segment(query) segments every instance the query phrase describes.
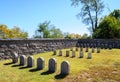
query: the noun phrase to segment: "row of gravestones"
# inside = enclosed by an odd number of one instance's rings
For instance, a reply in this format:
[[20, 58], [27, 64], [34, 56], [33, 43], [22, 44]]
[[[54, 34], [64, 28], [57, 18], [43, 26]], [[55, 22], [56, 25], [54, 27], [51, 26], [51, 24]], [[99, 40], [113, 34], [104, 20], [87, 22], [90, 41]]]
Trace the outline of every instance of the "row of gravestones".
[[[25, 55], [21, 55], [20, 58], [20, 66], [22, 66], [26, 65], [27, 62], [27, 67], [33, 67], [34, 65], [34, 60], [33, 56], [28, 56], [28, 59]], [[61, 73], [59, 74], [64, 75], [68, 75], [70, 72], [70, 65], [68, 61], [63, 61], [61, 64]], [[49, 58], [48, 70], [49, 72], [54, 73], [56, 71], [57, 67], [57, 62], [55, 58], [51, 58], [50, 60]], [[45, 66], [45, 61], [43, 57], [41, 57], [37, 59], [37, 68], [38, 70], [42, 70]], [[14, 51], [13, 58], [12, 59], [13, 63], [17, 63], [18, 61], [18, 56]]]
[[[93, 46], [91, 50], [93, 50], [90, 52], [94, 53], [95, 52], [95, 48]], [[100, 53], [100, 47], [97, 47], [97, 53]], [[89, 52], [89, 48], [87, 46], [85, 52]], [[79, 49], [80, 48], [76, 47], [76, 51], [79, 51]], [[82, 48], [81, 46], [80, 51], [83, 51], [83, 47]], [[73, 51], [73, 48], [69, 49], [72, 51]]]
[[88, 44], [80, 44], [79, 47], [85, 47], [83, 48], [87, 47], [91, 47], [89, 48], [95, 47], [93, 48], [98, 47], [100, 47], [102, 50], [103, 48], [107, 49], [107, 48], [111, 49], [115, 46], [106, 44], [101, 44], [95, 45], [97, 44], [90, 44], [92, 45]]
[[[80, 52], [79, 58], [83, 58], [84, 57], [84, 53], [85, 52], [81, 51]], [[90, 53], [88, 53], [88, 55], [87, 59], [92, 59], [92, 54]], [[67, 50], [66, 53], [66, 57], [69, 57], [70, 55], [70, 51]], [[72, 57], [76, 57], [76, 51], [72, 51]], [[61, 49], [59, 52], [59, 56], [63, 56], [63, 51]], [[53, 53], [53, 55], [57, 55], [57, 51], [55, 50]]]

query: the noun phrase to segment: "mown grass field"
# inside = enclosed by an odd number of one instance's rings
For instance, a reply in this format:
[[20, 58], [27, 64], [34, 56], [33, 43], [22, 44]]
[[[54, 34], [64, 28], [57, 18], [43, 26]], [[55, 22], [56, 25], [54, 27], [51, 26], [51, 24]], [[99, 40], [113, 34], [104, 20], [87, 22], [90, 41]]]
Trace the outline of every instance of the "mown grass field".
[[[79, 51], [76, 51], [76, 55], [77, 54], [75, 58], [72, 58], [70, 54], [70, 57], [65, 57], [65, 51], [68, 49], [64, 49], [64, 55], [62, 56], [57, 56], [59, 55], [57, 51], [57, 55], [55, 55], [54, 57], [53, 52], [40, 53], [41, 54], [34, 55], [35, 62], [35, 66], [31, 68], [27, 68], [26, 66], [19, 66], [19, 62], [15, 64], [10, 63], [13, 61], [11, 59], [7, 60], [0, 61], [0, 82], [120, 82], [120, 50], [118, 49], [111, 49], [113, 50], [106, 49], [102, 49], [100, 53], [92, 53], [92, 59], [87, 59], [87, 52], [84, 53], [84, 58], [79, 58]], [[65, 60], [69, 61], [70, 65], [70, 73], [69, 75], [65, 77], [61, 77], [59, 76], [60, 72], [60, 66], [62, 61], [63, 61]], [[57, 70], [56, 72], [51, 74], [47, 72], [48, 70], [48, 62], [50, 58], [56, 58], [57, 60]], [[36, 61], [38, 57], [43, 57], [45, 60], [45, 68], [42, 70], [36, 70]], [[90, 48], [89, 51], [91, 51]]]

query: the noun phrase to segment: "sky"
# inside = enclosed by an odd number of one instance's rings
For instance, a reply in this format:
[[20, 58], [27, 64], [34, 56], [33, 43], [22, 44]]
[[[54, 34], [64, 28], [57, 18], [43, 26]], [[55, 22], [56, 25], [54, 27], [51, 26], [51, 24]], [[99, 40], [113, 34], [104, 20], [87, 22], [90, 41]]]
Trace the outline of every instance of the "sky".
[[[76, 33], [83, 35], [85, 33], [91, 34], [90, 33], [88, 29], [87, 30], [88, 26], [84, 24], [83, 24], [81, 19], [78, 19], [76, 16], [78, 12], [79, 14], [80, 8], [82, 6], [77, 7], [71, 6], [71, 0], [0, 0], [0, 24], [4, 24], [8, 26], [10, 28], [14, 28], [12, 27], [16, 26], [20, 27], [23, 30], [28, 32], [29, 34], [29, 38], [32, 38], [35, 33], [35, 30], [38, 29], [39, 24], [44, 22], [45, 21], [51, 21], [51, 25], [52, 24], [58, 28], [60, 28], [63, 32]], [[112, 11], [115, 9], [120, 9], [120, 0], [103, 0], [105, 5], [105, 9], [102, 15], [103, 16], [107, 15], [111, 12], [109, 10], [108, 12], [107, 6]]]

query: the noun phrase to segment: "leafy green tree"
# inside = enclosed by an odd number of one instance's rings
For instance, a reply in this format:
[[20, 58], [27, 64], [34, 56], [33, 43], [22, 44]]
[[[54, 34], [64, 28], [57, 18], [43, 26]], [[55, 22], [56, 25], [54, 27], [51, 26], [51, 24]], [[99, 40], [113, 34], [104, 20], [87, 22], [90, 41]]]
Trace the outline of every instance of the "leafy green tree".
[[50, 24], [50, 21], [46, 21], [42, 23], [40, 23], [39, 27], [35, 32], [34, 38], [63, 38], [63, 36], [62, 31], [58, 28], [57, 28], [53, 25]]
[[39, 27], [36, 32], [39, 32], [40, 33], [40, 37], [46, 38], [50, 38], [50, 33], [49, 29], [50, 25], [50, 21], [46, 21], [42, 23], [40, 23]]
[[88, 38], [88, 34], [86, 33], [84, 33], [81, 37], [81, 39], [87, 39]]
[[64, 37], [61, 30], [58, 28], [53, 27], [53, 29], [52, 27], [50, 31], [51, 35], [51, 38], [63, 38]]
[[120, 12], [119, 14], [120, 11], [119, 10], [115, 10], [111, 13], [109, 13], [111, 14], [103, 18], [95, 32], [94, 31], [93, 38], [109, 39], [116, 39], [120, 38], [120, 21], [119, 16], [120, 18]]
[[81, 17], [83, 19], [83, 23], [87, 24], [87, 25], [91, 24], [90, 28], [93, 33], [98, 26], [99, 16], [101, 15], [104, 8], [104, 5], [102, 1], [100, 0], [71, 0], [72, 2], [72, 6], [79, 6], [81, 3], [82, 7], [80, 13], [78, 13], [78, 17]]

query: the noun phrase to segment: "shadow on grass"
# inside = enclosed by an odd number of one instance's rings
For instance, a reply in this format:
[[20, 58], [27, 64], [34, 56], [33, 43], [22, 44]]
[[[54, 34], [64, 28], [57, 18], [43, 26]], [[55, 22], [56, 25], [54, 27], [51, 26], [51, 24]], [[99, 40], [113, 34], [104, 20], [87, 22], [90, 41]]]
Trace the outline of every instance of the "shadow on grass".
[[12, 67], [17, 67], [21, 65], [19, 64], [15, 65], [10, 66]]
[[53, 74], [55, 72], [46, 71], [40, 74], [43, 75]]
[[21, 67], [18, 69], [23, 69], [30, 68], [32, 67], [24, 66], [26, 67]]
[[63, 79], [68, 75], [66, 75], [59, 74], [55, 76], [55, 79]]
[[15, 63], [12, 62], [8, 62], [10, 63], [6, 63], [3, 65], [10, 65]]
[[35, 72], [40, 70], [42, 69], [35, 68], [34, 69], [30, 69], [29, 72]]

